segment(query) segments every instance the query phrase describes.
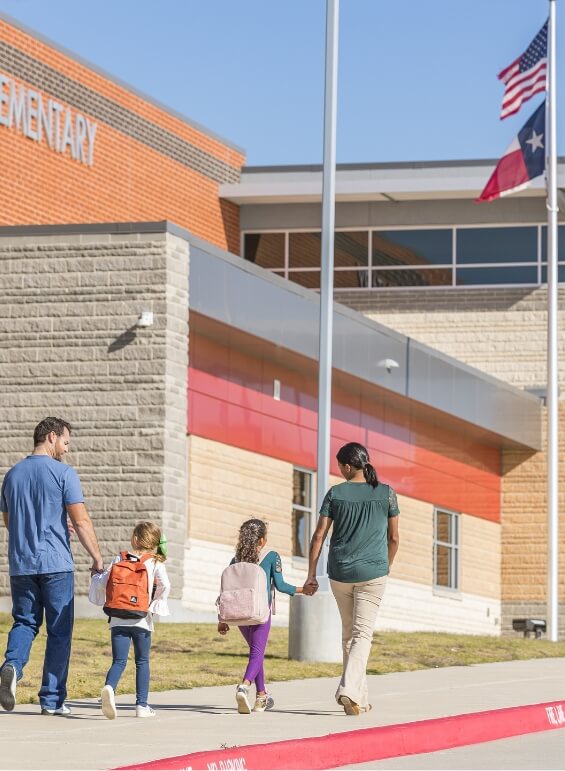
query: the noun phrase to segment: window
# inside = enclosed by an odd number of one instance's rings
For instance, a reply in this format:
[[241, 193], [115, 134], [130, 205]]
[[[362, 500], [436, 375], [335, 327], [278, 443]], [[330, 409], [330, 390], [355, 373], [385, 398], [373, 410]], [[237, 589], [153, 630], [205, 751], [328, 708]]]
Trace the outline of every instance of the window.
[[459, 590], [459, 514], [437, 509], [434, 512], [434, 583], [436, 587], [455, 590]]
[[312, 488], [313, 472], [296, 468], [293, 471], [293, 494], [292, 517], [292, 542], [293, 556], [304, 558], [308, 557], [309, 546], [311, 534], [311, 523], [313, 510], [312, 499]]
[[244, 237], [244, 251], [245, 259], [267, 269], [275, 269], [284, 270], [285, 264], [285, 233], [247, 233]]
[[[411, 228], [336, 230], [334, 245], [334, 286], [336, 290], [347, 291], [436, 287], [537, 286], [546, 282], [547, 228], [543, 224], [484, 226], [462, 225]], [[321, 275], [321, 234], [320, 230], [300, 231], [289, 230], [285, 232], [243, 233], [244, 258], [309, 289], [319, 292]], [[559, 227], [559, 282], [565, 283], [565, 225]]]

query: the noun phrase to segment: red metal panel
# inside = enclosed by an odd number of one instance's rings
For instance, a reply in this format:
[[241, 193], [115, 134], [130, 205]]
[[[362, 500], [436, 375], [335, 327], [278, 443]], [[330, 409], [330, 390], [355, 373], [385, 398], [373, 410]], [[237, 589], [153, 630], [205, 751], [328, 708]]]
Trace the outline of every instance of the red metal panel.
[[[332, 419], [332, 473], [339, 473], [334, 453], [347, 441], [359, 441], [367, 446], [381, 478], [395, 487], [399, 493], [493, 521], [500, 520], [500, 478], [496, 471], [478, 467], [411, 442], [410, 419], [397, 414], [386, 422], [374, 416], [357, 413], [351, 406], [344, 410], [340, 406], [337, 411], [341, 417]], [[189, 432], [200, 436], [307, 467], [316, 468], [316, 411], [285, 400], [275, 401], [272, 396], [231, 381], [226, 390], [225, 378], [191, 368], [189, 374]], [[484, 453], [495, 462], [497, 453], [484, 445]]]

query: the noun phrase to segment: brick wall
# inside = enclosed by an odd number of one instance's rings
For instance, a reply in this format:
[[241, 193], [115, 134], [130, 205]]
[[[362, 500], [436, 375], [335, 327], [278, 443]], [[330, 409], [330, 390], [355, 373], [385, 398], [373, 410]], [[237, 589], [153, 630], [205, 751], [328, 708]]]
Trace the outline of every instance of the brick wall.
[[[0, 283], [4, 289], [0, 311], [0, 357], [3, 391], [0, 406], [0, 475], [32, 449], [32, 429], [45, 415], [58, 415], [70, 421], [74, 428], [69, 462], [77, 468], [106, 562], [128, 543], [134, 523], [150, 517], [163, 526], [171, 542], [168, 569], [173, 583], [173, 597], [181, 597], [186, 507], [186, 385], [188, 318], [188, 243], [177, 237], [165, 233], [152, 235], [97, 235], [0, 238]], [[79, 546], [76, 551], [79, 593], [87, 587], [89, 558]], [[154, 310], [154, 326], [143, 329], [134, 327], [141, 310]], [[0, 563], [0, 593], [7, 594], [6, 560]]]
[[3, 172], [0, 179], [0, 225], [171, 220], [210, 242], [235, 253], [239, 253], [239, 210], [235, 205], [218, 199], [218, 183], [237, 180], [244, 160], [242, 153], [80, 62], [0, 19], [0, 72], [16, 82], [39, 92], [45, 100], [52, 98], [97, 123], [93, 166], [88, 166], [50, 148], [46, 142], [33, 141], [15, 128], [0, 125], [0, 149], [3, 160]]
[[[520, 388], [546, 388], [546, 328], [547, 290], [543, 288], [387, 291], [339, 294], [339, 301], [394, 329]], [[503, 631], [510, 631], [512, 617], [528, 615], [546, 617], [547, 539], [546, 457], [544, 452], [534, 454], [528, 451], [508, 450], [503, 452], [501, 585]], [[560, 597], [565, 596], [565, 484], [560, 484]], [[565, 391], [565, 287], [559, 287], [560, 322], [559, 357], [561, 391]], [[565, 479], [565, 402], [560, 404], [560, 480]], [[565, 601], [560, 614], [561, 635], [565, 634]]]

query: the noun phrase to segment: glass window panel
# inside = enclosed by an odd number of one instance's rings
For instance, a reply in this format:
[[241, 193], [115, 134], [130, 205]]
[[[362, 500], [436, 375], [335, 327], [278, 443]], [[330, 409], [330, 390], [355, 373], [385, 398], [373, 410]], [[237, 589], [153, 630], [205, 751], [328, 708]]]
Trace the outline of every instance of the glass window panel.
[[[561, 264], [558, 267], [558, 283], [565, 283], [565, 265]], [[544, 266], [542, 266], [541, 271], [541, 280], [542, 284], [547, 284], [547, 268]]]
[[436, 540], [446, 543], [451, 543], [451, 517], [450, 513], [438, 511], [436, 514]]
[[245, 259], [258, 265], [265, 268], [284, 268], [285, 233], [275, 233], [253, 234], [244, 234], [244, 255]]
[[[558, 226], [558, 259], [561, 261], [565, 261], [565, 226]], [[543, 225], [541, 235], [541, 254], [543, 262], [547, 262], [547, 227]]]
[[448, 588], [451, 588], [450, 561], [450, 547], [440, 545], [436, 545], [435, 573], [436, 571], [435, 580], [436, 585]]
[[308, 556], [309, 544], [309, 530], [308, 523], [309, 513], [297, 510], [293, 510], [292, 519], [292, 532], [293, 554], [294, 556], [306, 558]]
[[440, 230], [412, 230], [390, 231], [372, 231], [372, 262], [373, 266], [390, 265], [450, 265], [452, 261], [452, 231], [445, 229]]
[[334, 273], [334, 286], [336, 289], [343, 288], [364, 288], [368, 287], [368, 270], [336, 270]]
[[289, 233], [289, 267], [294, 268], [307, 268], [320, 267], [321, 263], [321, 232], [313, 233]]
[[456, 240], [456, 264], [497, 263], [528, 262], [537, 262], [537, 227], [500, 227], [498, 228], [458, 228]]
[[336, 232], [334, 244], [334, 263], [335, 267], [368, 267], [368, 231], [354, 231], [352, 232]]
[[293, 472], [293, 503], [306, 507], [311, 507], [311, 473], [295, 469]]
[[537, 266], [525, 267], [521, 266], [490, 268], [481, 268], [457, 269], [456, 274], [456, 279], [457, 285], [484, 285], [507, 284], [537, 284]]
[[452, 272], [451, 268], [445, 269], [416, 269], [394, 270], [373, 269], [372, 273], [372, 287], [378, 287], [427, 286], [451, 286], [452, 282]]
[[288, 278], [304, 287], [312, 289], [320, 289], [320, 271], [289, 271]]

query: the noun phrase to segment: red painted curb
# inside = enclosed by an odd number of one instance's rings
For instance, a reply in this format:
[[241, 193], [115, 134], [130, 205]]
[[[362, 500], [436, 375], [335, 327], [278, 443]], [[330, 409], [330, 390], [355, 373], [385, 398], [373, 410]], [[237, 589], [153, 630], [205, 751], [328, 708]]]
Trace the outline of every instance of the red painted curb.
[[386, 726], [351, 731], [323, 736], [235, 747], [229, 749], [205, 751], [121, 767], [115, 771], [145, 769], [168, 771], [259, 769], [309, 769], [313, 771], [406, 755], [426, 753], [526, 734], [565, 727], [565, 702], [549, 702]]

